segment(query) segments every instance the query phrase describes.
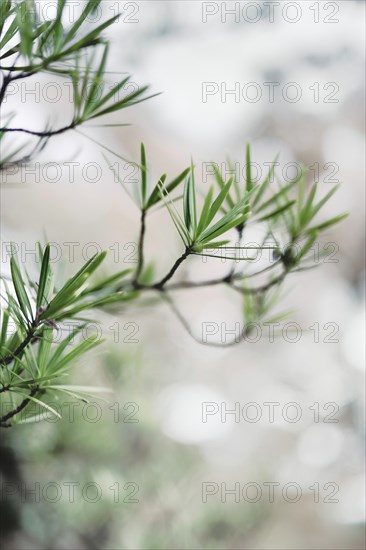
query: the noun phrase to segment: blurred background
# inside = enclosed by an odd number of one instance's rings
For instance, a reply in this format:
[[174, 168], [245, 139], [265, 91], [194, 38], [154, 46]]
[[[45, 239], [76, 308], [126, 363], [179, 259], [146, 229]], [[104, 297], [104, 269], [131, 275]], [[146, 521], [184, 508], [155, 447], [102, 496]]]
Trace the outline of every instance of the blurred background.
[[[104, 0], [102, 18], [122, 14], [107, 33], [111, 41], [110, 76], [113, 85], [126, 71], [136, 86], [151, 84], [151, 92], [163, 94], [106, 120], [108, 124], [131, 123], [131, 127], [84, 127], [83, 135], [72, 133], [53, 138], [29, 171], [14, 172], [2, 185], [2, 242], [16, 241], [31, 261], [36, 241], [47, 237], [62, 255], [57, 260], [69, 274], [99, 248], [110, 249], [108, 271], [135, 266], [139, 213], [103, 158], [101, 144], [129, 159], [137, 161], [140, 141], [144, 141], [154, 179], [166, 172], [173, 177], [194, 160], [201, 185], [207, 184], [207, 163], [213, 159], [225, 170], [228, 154], [241, 174], [245, 163], [245, 145], [249, 140], [259, 174], [279, 154], [278, 173], [285, 178], [301, 163], [309, 167], [308, 182], [317, 181], [324, 195], [337, 181], [342, 185], [325, 212], [327, 216], [350, 210], [351, 216], [319, 242], [320, 251], [330, 246], [331, 257], [320, 259], [318, 269], [292, 276], [286, 285], [284, 304], [293, 310], [290, 319], [302, 328], [296, 343], [281, 330], [274, 343], [265, 332], [258, 341], [218, 350], [194, 342], [165, 304], [150, 300], [102, 316], [103, 335], [108, 341], [73, 372], [73, 382], [112, 387], [113, 395], [91, 407], [65, 405], [62, 420], [21, 426], [1, 434], [2, 473], [9, 495], [1, 504], [4, 549], [143, 549], [352, 550], [365, 548], [364, 527], [364, 214], [365, 148], [364, 125], [364, 31], [365, 3], [354, 0], [331, 2], [222, 2], [176, 1], [121, 2]], [[47, 75], [38, 84], [30, 79], [12, 90], [6, 109], [17, 110], [23, 127], [42, 130], [47, 120], [59, 128], [72, 113], [69, 90], [63, 81]], [[201, 338], [203, 323], [223, 324], [229, 330], [242, 321], [242, 304], [229, 290], [217, 288], [179, 292], [176, 299], [197, 338]], [[164, 211], [148, 219], [147, 257], [155, 263], [156, 277], [165, 273], [181, 252], [179, 237]], [[203, 262], [199, 258], [186, 264], [179, 275], [197, 279], [223, 274], [231, 266], [218, 260]], [[107, 153], [108, 161], [123, 170], [126, 185], [134, 185], [135, 174], [119, 158]], [[211, 413], [203, 423], [202, 403], [211, 403]], [[240, 418], [224, 413], [239, 406]], [[275, 403], [271, 419], [268, 403]], [[44, 16], [52, 18], [52, 6]], [[3, 255], [1, 269], [7, 270]]]

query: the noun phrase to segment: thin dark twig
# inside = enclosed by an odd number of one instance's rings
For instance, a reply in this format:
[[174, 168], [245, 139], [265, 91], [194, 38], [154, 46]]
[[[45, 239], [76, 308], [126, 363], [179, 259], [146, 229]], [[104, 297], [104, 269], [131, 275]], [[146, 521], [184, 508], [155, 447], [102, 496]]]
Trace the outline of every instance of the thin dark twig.
[[26, 129], [20, 128], [0, 128], [0, 132], [20, 132], [35, 136], [37, 136], [43, 138], [51, 137], [57, 135], [59, 135], [65, 132], [75, 128], [76, 124], [75, 121], [67, 126], [64, 127], [57, 130], [42, 131], [42, 132], [38, 131], [34, 131]]
[[[166, 282], [171, 279], [173, 275], [183, 261], [187, 258], [189, 254], [186, 251], [175, 263], [170, 271], [161, 281], [152, 285], [146, 285], [140, 284], [134, 280], [129, 282], [128, 285], [132, 285], [133, 288], [137, 290], [178, 290], [199, 288], [224, 284], [232, 285], [236, 281], [243, 281], [266, 272], [272, 269], [282, 263], [280, 259], [264, 269], [251, 274], [235, 273], [228, 272], [230, 273], [222, 278], [199, 281], [183, 281], [172, 283], [165, 287]], [[255, 294], [266, 290], [275, 284], [281, 282], [285, 276], [289, 273], [289, 269], [285, 271], [267, 284], [256, 288], [246, 288], [244, 293], [251, 294]], [[125, 285], [123, 288], [119, 288], [119, 290], [125, 290]]]
[[136, 271], [134, 279], [134, 283], [137, 283], [142, 271], [144, 263], [144, 241], [146, 230], [146, 210], [142, 208], [141, 215], [141, 220], [140, 233], [138, 245], [138, 262]]
[[0, 359], [0, 366], [4, 367], [10, 364], [13, 360], [19, 356], [33, 339], [35, 339], [35, 335], [38, 328], [38, 322], [32, 324], [25, 338], [19, 345], [14, 352], [7, 355], [1, 358]]
[[2, 85], [0, 89], [0, 105], [3, 103], [8, 85], [9, 85], [12, 80], [12, 79], [9, 73], [7, 76], [4, 76]]
[[234, 284], [229, 287], [245, 295], [255, 295], [263, 293], [270, 289], [272, 287], [281, 283], [289, 272], [285, 271], [278, 276], [270, 281], [266, 284], [255, 288], [237, 287]]
[[264, 273], [272, 269], [282, 263], [281, 260], [276, 260], [275, 262], [259, 271], [243, 275], [243, 276], [239, 278], [243, 279], [247, 279], [255, 277]]
[[34, 75], [36, 73], [34, 72], [23, 72], [17, 75], [18, 76], [13, 76], [11, 77], [11, 81], [16, 81], [21, 79], [25, 79], [30, 77]]
[[[198, 288], [210, 286], [215, 286], [221, 284], [230, 284], [236, 281], [240, 281], [248, 279], [266, 272], [278, 265], [281, 261], [278, 261], [273, 264], [259, 271], [252, 274], [232, 273], [231, 272], [226, 276], [222, 278], [217, 279], [213, 279], [195, 282], [196, 281], [184, 281], [173, 283], [166, 287], [165, 286], [166, 290], [176, 290], [194, 288]], [[251, 289], [247, 289], [248, 293], [257, 292], [256, 288]]]
[[164, 285], [171, 279], [179, 267], [183, 262], [191, 253], [191, 248], [187, 247], [184, 252], [176, 261], [170, 270], [165, 277], [164, 277], [157, 283], [156, 283], [150, 287], [157, 290], [159, 290], [163, 289]]
[[28, 397], [23, 400], [17, 407], [1, 417], [0, 418], [0, 427], [4, 428], [8, 428], [12, 426], [7, 421], [14, 417], [16, 415], [23, 410], [24, 410], [31, 400], [31, 398], [35, 396], [38, 391], [38, 387], [34, 387], [30, 392]]
[[[243, 221], [243, 223], [236, 227], [236, 228], [238, 235], [238, 243], [240, 246], [243, 237], [243, 233], [245, 228], [245, 224]], [[230, 272], [230, 275], [233, 275], [235, 272], [235, 263], [233, 262]]]
[[20, 56], [20, 54], [18, 54], [15, 59], [13, 64], [11, 68], [7, 69], [9, 71], [7, 75], [3, 77], [3, 82], [0, 91], [0, 106], [1, 106], [4, 100], [6, 92], [8, 86], [14, 79], [14, 77], [12, 77], [11, 72], [14, 68]]
[[190, 327], [189, 323], [182, 314], [174, 302], [169, 295], [162, 291], [162, 296], [168, 304], [170, 308], [187, 332], [197, 343], [211, 347], [222, 348], [231, 347], [240, 343], [243, 339], [236, 338], [228, 342], [208, 342], [198, 338], [193, 332]]

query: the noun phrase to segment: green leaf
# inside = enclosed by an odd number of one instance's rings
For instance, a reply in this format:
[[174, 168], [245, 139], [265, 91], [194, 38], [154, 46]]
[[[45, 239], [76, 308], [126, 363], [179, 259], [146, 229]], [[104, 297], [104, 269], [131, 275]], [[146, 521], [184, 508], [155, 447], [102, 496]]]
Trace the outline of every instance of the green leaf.
[[146, 205], [146, 209], [148, 209], [160, 201], [161, 198], [160, 193], [160, 188], [164, 186], [167, 176], [167, 174], [163, 174], [159, 179], [150, 196], [148, 200]]
[[163, 201], [178, 232], [185, 246], [188, 246], [192, 244], [191, 236], [182, 219], [179, 214], [175, 208], [173, 201], [169, 199], [169, 195], [163, 185], [160, 189], [161, 193], [161, 197]]
[[99, 283], [87, 289], [81, 293], [81, 296], [88, 295], [97, 292], [101, 290], [110, 288], [113, 284], [118, 282], [122, 280], [129, 273], [131, 273], [132, 269], [125, 269], [111, 276], [104, 279]]
[[13, 297], [9, 292], [8, 288], [7, 291], [7, 299], [9, 311], [10, 316], [17, 320], [18, 326], [21, 327], [25, 329], [26, 325], [24, 321], [24, 317], [22, 311], [22, 310], [19, 304]]
[[[18, 24], [18, 18], [14, 18], [8, 28], [1, 40], [0, 43], [0, 49], [1, 49], [14, 37], [17, 32], [19, 27]], [[4, 54], [1, 58], [5, 57], [5, 55]]]
[[197, 228], [197, 236], [199, 236], [202, 232], [207, 227], [210, 222], [209, 221], [209, 214], [214, 191], [213, 187], [211, 187], [208, 192], [205, 198], [204, 204], [202, 209], [199, 221]]
[[87, 352], [99, 345], [103, 341], [91, 339], [82, 341], [80, 344], [74, 346], [72, 350], [69, 353], [58, 360], [57, 363], [52, 363], [52, 372], [58, 374], [66, 369], [70, 363], [74, 361]]
[[192, 236], [194, 237], [197, 226], [196, 196], [195, 183], [193, 168], [193, 165], [191, 168], [191, 175], [187, 179], [185, 183], [183, 198], [183, 207], [184, 217], [185, 223], [187, 230], [192, 232]]
[[39, 405], [42, 408], [44, 408], [56, 416], [56, 417], [61, 418], [61, 415], [52, 407], [48, 404], [43, 401], [40, 400], [35, 397], [25, 393], [24, 392], [16, 391], [16, 393], [17, 393]]
[[74, 302], [84, 289], [83, 288], [87, 280], [96, 269], [97, 269], [104, 259], [107, 253], [103, 252], [93, 256], [60, 290], [50, 303], [45, 312], [40, 316], [40, 320], [47, 317], [54, 317], [56, 313], [68, 306], [70, 303]]
[[84, 110], [82, 116], [84, 120], [88, 119], [88, 116], [92, 113], [98, 108], [99, 108], [100, 102], [97, 97], [97, 95], [100, 89], [100, 85], [102, 84], [102, 94], [104, 85], [103, 82], [103, 77], [107, 60], [109, 48], [106, 44], [103, 54], [101, 62], [97, 71], [92, 80], [92, 85], [87, 96], [85, 100]]
[[[253, 295], [248, 292], [249, 293], [243, 293], [243, 310], [245, 326], [256, 321], [257, 320], [255, 304], [255, 299], [254, 295]], [[241, 285], [244, 290], [248, 288], [244, 283]]]
[[[248, 203], [248, 195], [242, 198], [234, 207], [234, 208], [225, 214], [212, 226], [203, 231], [198, 241], [200, 243], [206, 243], [210, 241], [214, 238], [231, 229], [240, 225], [246, 221], [250, 214]], [[229, 182], [220, 193], [219, 197], [216, 199], [217, 203], [214, 203], [210, 211], [210, 219], [215, 214], [220, 204], [221, 199], [220, 194], [224, 196], [227, 191], [226, 188], [229, 184]]]
[[82, 311], [89, 310], [112, 304], [119, 303], [132, 299], [136, 294], [135, 292], [128, 292], [120, 291], [100, 298], [88, 301], [82, 302], [72, 307], [68, 307], [64, 308], [58, 313], [54, 314], [54, 319], [58, 321], [67, 318], [75, 318], [76, 315]]
[[[84, 386], [68, 385], [50, 385], [46, 388], [49, 390], [70, 396], [76, 399], [83, 401], [84, 403], [88, 403], [89, 401], [86, 397], [93, 397], [95, 400], [96, 394], [105, 393], [110, 393], [113, 391], [111, 389], [103, 387]], [[106, 400], [99, 397], [97, 398], [106, 401]]]
[[208, 215], [207, 220], [207, 225], [210, 224], [221, 207], [225, 199], [227, 199], [229, 195], [229, 192], [233, 182], [233, 178], [230, 178], [227, 183], [223, 186], [221, 191], [213, 203]]
[[97, 107], [98, 110], [105, 104], [113, 97], [117, 95], [120, 90], [127, 84], [130, 79], [130, 77], [128, 76], [120, 82], [113, 87], [108, 93], [99, 100]]
[[269, 219], [274, 218], [280, 214], [281, 214], [287, 210], [297, 202], [293, 200], [288, 202], [284, 205], [278, 208], [266, 215], [258, 219], [260, 220], [257, 221], [265, 221]]
[[274, 203], [278, 203], [278, 200], [284, 196], [285, 196], [286, 199], [286, 196], [289, 190], [295, 186], [300, 180], [303, 176], [301, 173], [300, 175], [286, 185], [282, 187], [281, 188], [281, 189], [270, 198], [259, 206], [256, 210], [255, 212], [258, 213]]
[[317, 190], [317, 184], [314, 184], [311, 189], [306, 202], [300, 213], [300, 227], [304, 227], [310, 220], [312, 216], [313, 203]]
[[191, 171], [191, 167], [188, 167], [181, 172], [177, 177], [167, 184], [164, 184], [167, 175], [162, 176], [157, 184], [154, 189], [149, 198], [147, 206], [149, 208], [158, 202], [161, 198], [160, 190], [162, 185], [168, 194], [172, 193], [172, 192], [186, 177]]
[[214, 258], [227, 260], [244, 261], [254, 261], [258, 258], [254, 257], [247, 257], [243, 258], [243, 257], [230, 256], [224, 255], [226, 256], [214, 254], [200, 253], [194, 253], [197, 255], [205, 257], [209, 257]]
[[141, 154], [140, 152], [141, 160], [141, 168], [140, 166], [141, 174], [141, 188], [142, 204], [142, 208], [145, 209], [146, 207], [147, 185], [147, 172], [146, 157], [145, 148], [143, 143], [141, 143]]
[[253, 202], [253, 209], [256, 213], [255, 207], [260, 201], [262, 197], [267, 189], [269, 184], [273, 179], [274, 174], [276, 165], [278, 160], [278, 155], [277, 155], [274, 160], [265, 179], [262, 184], [261, 184], [256, 188], [258, 189], [254, 197]]
[[44, 327], [42, 333], [41, 341], [38, 350], [37, 360], [38, 372], [39, 376], [44, 376], [50, 353], [51, 347], [53, 340], [53, 329], [50, 327]]
[[38, 19], [36, 12], [35, 5], [32, 0], [23, 0], [17, 7], [17, 21], [20, 38], [20, 50], [21, 54], [29, 59], [32, 59], [33, 47], [33, 41], [37, 31]]
[[298, 264], [300, 262], [303, 257], [305, 257], [313, 245], [316, 240], [318, 236], [318, 231], [315, 230], [314, 232], [310, 233], [309, 237], [305, 243], [301, 248], [300, 252], [296, 259]]
[[1, 327], [0, 344], [1, 348], [3, 347], [6, 341], [7, 337], [7, 331], [9, 319], [9, 312], [8, 308], [4, 309], [2, 309], [2, 320]]
[[288, 318], [290, 316], [289, 315], [293, 314], [293, 310], [286, 310], [270, 318], [267, 318], [264, 323], [267, 325], [271, 325], [282, 321]]
[[71, 27], [66, 34], [65, 39], [65, 44], [71, 41], [88, 16], [94, 12], [100, 4], [102, 0], [89, 0], [86, 4], [80, 16]]
[[50, 254], [50, 245], [48, 244], [43, 255], [43, 259], [42, 260], [40, 276], [39, 280], [37, 297], [36, 304], [37, 312], [43, 303], [45, 298], [45, 294], [46, 284], [48, 279], [50, 275], [50, 266], [49, 262]]
[[100, 43], [100, 36], [103, 31], [111, 25], [119, 18], [119, 13], [103, 23], [97, 27], [92, 31], [73, 44], [73, 45], [62, 52], [63, 57], [67, 57], [68, 55], [78, 51], [81, 49], [86, 48], [96, 43]]
[[251, 167], [251, 155], [250, 144], [248, 143], [246, 147], [246, 191], [249, 192], [252, 190], [253, 186], [252, 174]]
[[53, 372], [54, 368], [58, 363], [58, 359], [59, 360], [66, 349], [73, 341], [78, 334], [85, 328], [86, 324], [82, 324], [77, 327], [70, 332], [68, 336], [61, 341], [57, 346], [56, 349], [48, 363], [47, 368], [47, 372]]
[[11, 258], [10, 263], [12, 279], [14, 287], [21, 310], [26, 319], [32, 318], [32, 310], [30, 302], [27, 294], [25, 289], [25, 285], [23, 280], [21, 274], [19, 267], [17, 263], [16, 256], [13, 254]]
[[335, 185], [329, 192], [313, 207], [312, 212], [311, 219], [315, 217], [315, 216], [319, 211], [329, 200], [337, 190], [339, 187], [339, 185]]
[[231, 221], [224, 221], [222, 220], [207, 230], [202, 234], [199, 243], [206, 244], [211, 241], [215, 238], [227, 232], [231, 229], [238, 226], [246, 221], [248, 217], [248, 213], [243, 214], [234, 216]]
[[209, 243], [205, 245], [195, 244], [193, 250], [195, 252], [202, 252], [203, 250], [210, 249], [217, 249], [222, 247], [231, 242], [228, 240], [223, 240], [221, 241], [217, 241]]
[[11, 0], [3, 0], [0, 5], [0, 33], [2, 33], [2, 30], [4, 25], [6, 21], [14, 12], [14, 8], [12, 8], [12, 4]]
[[314, 231], [322, 231], [338, 223], [349, 216], [349, 214], [347, 213], [342, 213], [344, 214], [339, 215], [328, 220], [322, 223], [310, 228], [306, 230], [306, 234]]
[[[221, 190], [223, 190], [227, 184], [222, 177], [220, 172], [215, 163], [212, 162], [211, 165], [213, 169], [216, 181], [219, 186]], [[229, 194], [228, 193], [225, 197], [230, 208], [234, 208], [235, 204], [233, 200]], [[231, 177], [228, 181], [232, 181]]]
[[124, 98], [107, 107], [101, 111], [98, 110], [97, 112], [88, 118], [88, 121], [98, 117], [115, 112], [142, 102], [161, 94], [153, 94], [149, 96], [141, 97], [145, 92], [148, 88], [148, 86], [145, 86], [140, 89], [128, 95]]
[[60, 375], [56, 375], [50, 374], [52, 375], [48, 375], [40, 377], [35, 377], [27, 379], [24, 379], [19, 376], [18, 378], [22, 381], [17, 383], [12, 383], [12, 387], [16, 388], [20, 387], [21, 388], [26, 388], [33, 385], [39, 385], [44, 382], [46, 381], [55, 380], [55, 379], [60, 377]]
[[305, 193], [305, 183], [304, 178], [302, 178], [299, 183], [298, 196], [298, 215], [300, 220], [301, 212], [303, 208]]
[[236, 175], [236, 170], [232, 163], [230, 159], [228, 157], [227, 161], [229, 168], [231, 174], [232, 172], [233, 176], [233, 182], [236, 193], [236, 199], [239, 200], [242, 196], [242, 194], [240, 190]]

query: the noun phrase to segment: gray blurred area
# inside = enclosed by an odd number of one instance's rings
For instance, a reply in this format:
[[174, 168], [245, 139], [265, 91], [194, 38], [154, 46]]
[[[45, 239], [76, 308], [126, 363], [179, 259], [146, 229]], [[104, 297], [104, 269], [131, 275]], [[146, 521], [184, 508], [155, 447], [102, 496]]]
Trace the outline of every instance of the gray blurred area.
[[[74, 242], [75, 260], [62, 263], [66, 273], [74, 272], [91, 246], [110, 249], [106, 272], [134, 266], [139, 212], [107, 166], [100, 143], [129, 159], [138, 159], [140, 142], [144, 140], [153, 177], [178, 174], [193, 158], [201, 188], [208, 185], [207, 163], [213, 160], [224, 168], [228, 154], [242, 174], [246, 142], [250, 142], [258, 173], [265, 174], [269, 163], [279, 154], [278, 173], [285, 179], [301, 163], [309, 168], [307, 182], [318, 181], [320, 192], [325, 194], [338, 181], [341, 187], [327, 207], [327, 217], [348, 210], [352, 215], [321, 238], [320, 249], [330, 246], [330, 259], [319, 259], [319, 268], [290, 276], [284, 290], [283, 309], [293, 310], [288, 321], [295, 323], [286, 333], [281, 325], [275, 342], [265, 331], [259, 340], [221, 349], [196, 343], [167, 306], [153, 297], [101, 316], [106, 343], [73, 371], [73, 382], [112, 387], [113, 393], [89, 410], [82, 404], [66, 409], [62, 420], [14, 428], [1, 436], [3, 480], [24, 488], [27, 495], [14, 494], [0, 507], [7, 526], [4, 549], [253, 550], [360, 550], [365, 548], [364, 525], [364, 334], [365, 106], [365, 3], [354, 0], [331, 2], [216, 2], [151, 0], [143, 2], [104, 1], [104, 17], [111, 16], [118, 7], [123, 17], [109, 30], [111, 84], [125, 71], [137, 87], [148, 83], [157, 97], [106, 119], [106, 124], [131, 123], [130, 127], [89, 128], [54, 138], [36, 160], [41, 164], [58, 163], [62, 169], [56, 182], [54, 167], [22, 182], [16, 173], [2, 187], [2, 240], [24, 243], [29, 251], [44, 235], [59, 246], [65, 260]], [[178, 292], [176, 301], [198, 339], [206, 322], [231, 330], [242, 321], [242, 304], [227, 288], [211, 288]], [[9, 100], [9, 110], [18, 109], [23, 127], [39, 129], [49, 119], [57, 128], [73, 111], [61, 79], [62, 97], [54, 102], [18, 88]], [[156, 276], [164, 275], [181, 251], [180, 240], [167, 214], [161, 210], [149, 219], [146, 245], [148, 259], [155, 262]], [[231, 263], [197, 258], [188, 262], [177, 276], [198, 279], [224, 274]], [[74, 182], [65, 163], [76, 162]], [[211, 404], [205, 421], [202, 417], [203, 403]], [[294, 342], [293, 327], [301, 327], [300, 337]], [[82, 170], [90, 162], [98, 163], [88, 173]], [[110, 164], [119, 160], [106, 152]], [[53, 79], [45, 76], [40, 89]]]

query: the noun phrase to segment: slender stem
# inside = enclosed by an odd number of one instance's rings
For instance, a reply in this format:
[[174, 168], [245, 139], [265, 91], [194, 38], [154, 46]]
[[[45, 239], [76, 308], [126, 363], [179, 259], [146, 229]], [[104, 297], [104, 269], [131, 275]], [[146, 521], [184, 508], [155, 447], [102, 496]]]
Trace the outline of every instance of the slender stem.
[[140, 233], [138, 245], [138, 260], [137, 267], [134, 279], [134, 283], [137, 283], [142, 271], [144, 262], [144, 242], [146, 230], [146, 210], [142, 208], [141, 215], [141, 220]]
[[[160, 284], [165, 280], [168, 275], [159, 283], [152, 285], [145, 285], [132, 283], [135, 289], [140, 290], [162, 290], [163, 288], [168, 291], [173, 290], [178, 290], [199, 288], [211, 286], [216, 286], [222, 284], [226, 284], [230, 285], [236, 281], [240, 281], [248, 279], [266, 272], [278, 265], [281, 261], [277, 261], [274, 263], [261, 270], [251, 274], [233, 273], [229, 272], [229, 274], [219, 279], [212, 279], [201, 281], [181, 281], [176, 283], [172, 283], [167, 286]], [[245, 293], [250, 294], [254, 294], [261, 291], [265, 291], [268, 285], [261, 286], [263, 287], [246, 288]], [[275, 282], [280, 282], [289, 271], [286, 271], [270, 282], [270, 286], [274, 286]], [[177, 263], [183, 261], [181, 256], [174, 266], [175, 267]], [[234, 287], [239, 291], [238, 287]]]
[[37, 131], [33, 131], [21, 128], [0, 128], [0, 132], [20, 132], [35, 136], [42, 137], [42, 138], [55, 136], [63, 133], [74, 128], [76, 124], [77, 123], [73, 122], [67, 126], [64, 127], [57, 130], [44, 131], [42, 132]]
[[16, 358], [22, 353], [29, 343], [31, 343], [35, 336], [35, 334], [38, 328], [38, 320], [36, 319], [32, 324], [25, 338], [19, 345], [14, 352], [7, 355], [1, 358], [0, 359], [0, 366], [3, 367], [8, 365]]
[[30, 391], [29, 396], [30, 397], [25, 398], [17, 407], [1, 417], [0, 418], [0, 427], [4, 428], [8, 428], [12, 426], [7, 421], [12, 418], [24, 409], [28, 405], [31, 400], [31, 397], [35, 396], [38, 390], [37, 386]]
[[[240, 247], [240, 245], [242, 240], [245, 227], [245, 222], [243, 222], [243, 223], [236, 227], [236, 228], [238, 235], [238, 243]], [[232, 276], [235, 272], [235, 263], [233, 262], [230, 272], [230, 273]]]
[[191, 253], [191, 248], [187, 247], [183, 254], [178, 258], [174, 264], [171, 269], [163, 279], [159, 282], [149, 287], [158, 290], [162, 290], [167, 281], [169, 281], [173, 276], [179, 267], [182, 263]]
[[3, 103], [8, 85], [9, 85], [12, 79], [9, 73], [7, 76], [4, 76], [2, 85], [0, 89], [0, 105]]
[[209, 342], [201, 339], [196, 336], [192, 330], [189, 322], [185, 318], [169, 295], [163, 292], [163, 296], [173, 312], [184, 328], [189, 335], [191, 337], [198, 343], [211, 347], [222, 348], [230, 347], [240, 343], [240, 338], [236, 337], [232, 340], [228, 342], [223, 343], [217, 342]]
[[17, 58], [12, 66], [0, 66], [0, 70], [7, 71], [14, 73], [19, 72], [20, 74], [16, 77], [11, 77], [14, 79], [26, 78], [35, 74], [42, 71], [48, 71], [52, 73], [62, 74], [62, 71], [48, 69], [48, 67], [59, 60], [61, 56], [51, 56], [43, 61], [44, 62], [34, 65], [30, 65], [16, 66], [16, 63], [21, 55], [18, 55]]
[[5, 97], [6, 92], [8, 85], [12, 82], [21, 78], [27, 78], [27, 77], [32, 75], [34, 73], [26, 73], [28, 74], [23, 73], [13, 77], [11, 73], [17, 68], [15, 66], [20, 56], [20, 54], [18, 54], [15, 59], [13, 64], [12, 67], [6, 68], [7, 69], [1, 68], [0, 69], [1, 71], [8, 70], [8, 75], [4, 76], [2, 85], [0, 91], [0, 106], [1, 106]]
[[21, 73], [16, 76], [12, 76], [11, 79], [11, 81], [16, 81], [21, 79], [25, 79], [30, 77], [34, 75], [36, 73], [32, 72], [26, 72], [28, 73], [23, 72], [25, 73]]
[[288, 272], [284, 270], [279, 276], [274, 279], [273, 279], [266, 284], [259, 287], [252, 288], [248, 288], [242, 287], [240, 288], [234, 285], [231, 285], [231, 288], [242, 294], [253, 295], [255, 295], [260, 294], [265, 292], [274, 286], [281, 283], [284, 279]]

